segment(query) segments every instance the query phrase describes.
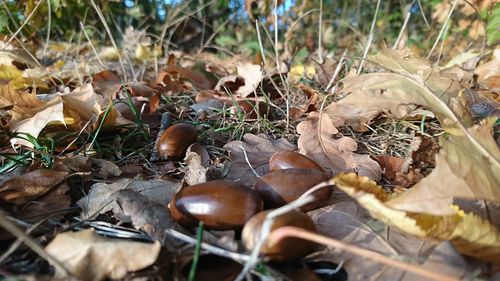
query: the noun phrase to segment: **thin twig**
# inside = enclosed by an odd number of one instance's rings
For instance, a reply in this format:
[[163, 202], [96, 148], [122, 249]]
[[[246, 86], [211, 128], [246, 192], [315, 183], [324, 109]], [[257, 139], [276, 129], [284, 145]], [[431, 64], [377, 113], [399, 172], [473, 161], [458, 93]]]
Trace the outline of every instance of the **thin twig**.
[[295, 237], [311, 241], [337, 249], [341, 250], [382, 263], [389, 266], [395, 267], [420, 276], [439, 281], [460, 281], [460, 279], [433, 271], [428, 270], [418, 265], [410, 264], [394, 259], [388, 257], [379, 253], [348, 244], [339, 240], [317, 234], [297, 227], [286, 226], [274, 230], [268, 237], [269, 243], [274, 244], [287, 237]]
[[[210, 253], [221, 256], [229, 258], [240, 263], [245, 263], [251, 258], [247, 255], [234, 252], [218, 247], [202, 242], [200, 245], [202, 249]], [[173, 229], [168, 229], [164, 231], [166, 234], [190, 244], [196, 244], [197, 240], [194, 238]]]
[[333, 83], [338, 76], [342, 68], [343, 62], [345, 58], [347, 51], [347, 49], [345, 49], [341, 57], [331, 78], [325, 89], [325, 92], [328, 92], [329, 90], [333, 85]]
[[452, 14], [455, 9], [458, 2], [458, 0], [455, 0], [453, 4], [441, 29], [427, 57], [428, 58], [430, 58], [432, 55], [437, 45], [445, 30], [447, 25], [450, 20]]
[[255, 175], [255, 176], [259, 178], [260, 177], [261, 177], [254, 169], [251, 164], [249, 160], [248, 156], [244, 147], [240, 145], [238, 146], [242, 149], [244, 156], [245, 160], [252, 171]]
[[319, 31], [318, 38], [318, 61], [320, 65], [324, 63], [323, 59], [322, 40], [322, 30], [323, 12], [323, 0], [320, 0], [319, 22], [318, 27], [318, 33]]
[[374, 29], [376, 24], [376, 20], [378, 15], [379, 8], [380, 6], [381, 0], [378, 0], [376, 8], [374, 17], [371, 24], [370, 31], [367, 44], [364, 51], [363, 56], [357, 71], [357, 74], [360, 74], [362, 70], [367, 56], [373, 40], [374, 34]]
[[121, 56], [120, 52], [109, 27], [100, 9], [96, 4], [94, 0], [90, 0], [93, 7], [96, 11], [98, 15], [98, 16], [102, 23], [109, 37], [111, 42], [117, 53], [119, 62], [122, 70], [125, 81], [128, 81], [126, 72], [122, 57]]
[[105, 69], [104, 63], [102, 61], [99, 56], [99, 55], [85, 29], [85, 27], [81, 21], [79, 23], [82, 31], [84, 34], [91, 47], [91, 48], [95, 55], [100, 65]]
[[10, 43], [19, 33], [30, 20], [31, 18], [38, 9], [43, 1], [39, 1], [32, 11], [28, 16], [23, 23], [11, 37], [7, 41], [2, 49], [3, 52], [5, 49]]
[[409, 5], [407, 6], [407, 10], [404, 21], [398, 36], [392, 48], [392, 49], [396, 49], [399, 44], [400, 40], [401, 40], [404, 33], [408, 24], [409, 20], [411, 16], [411, 8], [413, 4], [416, 1], [414, 1]]
[[42, 57], [45, 57], [50, 40], [51, 22], [52, 17], [51, 16], [51, 0], [47, 0], [48, 14], [48, 28], [46, 38], [46, 42], [43, 48]]

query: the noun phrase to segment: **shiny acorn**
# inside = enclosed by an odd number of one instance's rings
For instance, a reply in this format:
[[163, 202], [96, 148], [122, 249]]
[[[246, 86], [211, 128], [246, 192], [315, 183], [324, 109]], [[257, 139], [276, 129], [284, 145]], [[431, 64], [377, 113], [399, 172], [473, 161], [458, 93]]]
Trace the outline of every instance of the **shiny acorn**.
[[[254, 187], [264, 201], [265, 208], [277, 208], [295, 200], [315, 185], [329, 179], [329, 177], [324, 173], [317, 170], [305, 169], [286, 169], [273, 171], [258, 179]], [[302, 211], [308, 211], [319, 207], [331, 197], [332, 191], [332, 187], [325, 187], [313, 192], [316, 200], [306, 205], [301, 208]]]
[[[260, 252], [272, 261], [281, 262], [296, 260], [312, 252], [314, 248], [314, 243], [299, 238], [287, 237], [272, 245], [267, 241], [265, 240]], [[284, 226], [292, 226], [302, 228], [309, 231], [316, 231], [315, 225], [311, 218], [306, 214], [296, 210], [292, 210], [275, 218], [271, 226], [271, 231]], [[259, 213], [250, 219], [245, 225], [242, 232], [242, 239], [243, 243], [247, 249], [252, 250], [258, 242], [264, 221], [265, 221], [266, 215], [272, 210], [268, 210]]]
[[184, 155], [186, 151], [189, 146], [197, 141], [197, 134], [196, 130], [192, 125], [183, 123], [179, 123], [171, 126], [163, 132], [158, 142], [157, 147], [158, 154], [162, 157], [171, 160], [176, 160], [181, 159]]
[[183, 188], [174, 196], [169, 205], [171, 217], [182, 225], [189, 228], [197, 225], [199, 221], [202, 221], [207, 229], [224, 230], [241, 230], [244, 225], [250, 218], [263, 209], [263, 202], [257, 192], [245, 186], [234, 182], [222, 180], [216, 180], [190, 186]]
[[269, 167], [270, 171], [274, 171], [278, 170], [295, 168], [298, 169], [312, 169], [320, 171], [325, 172], [321, 166], [314, 161], [304, 155], [297, 152], [291, 151], [283, 150], [277, 152], [272, 155], [269, 161]]

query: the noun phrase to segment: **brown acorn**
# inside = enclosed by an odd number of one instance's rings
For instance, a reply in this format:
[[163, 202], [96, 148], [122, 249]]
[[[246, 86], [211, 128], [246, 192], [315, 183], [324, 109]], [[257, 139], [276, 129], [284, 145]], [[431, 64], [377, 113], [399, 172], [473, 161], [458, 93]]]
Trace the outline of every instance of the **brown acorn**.
[[[329, 179], [327, 175], [317, 170], [305, 169], [286, 169], [273, 171], [258, 179], [254, 187], [255, 191], [259, 193], [263, 200], [266, 208], [277, 208], [295, 200], [315, 185]], [[325, 187], [318, 190], [313, 193], [317, 200], [306, 205], [301, 208], [302, 211], [308, 211], [319, 207], [331, 197], [332, 191], [332, 187]]]
[[[271, 246], [266, 240], [260, 252], [272, 261], [278, 262], [282, 262], [295, 260], [304, 256], [311, 252], [314, 248], [314, 243], [298, 238], [288, 237]], [[271, 231], [284, 226], [292, 226], [302, 228], [309, 231], [315, 231], [315, 225], [311, 218], [308, 215], [296, 210], [292, 210], [275, 218], [271, 226]], [[272, 210], [267, 210], [257, 214], [248, 221], [242, 231], [242, 241], [247, 249], [252, 250], [258, 242], [264, 221], [265, 221], [266, 215]]]
[[321, 166], [314, 161], [304, 155], [297, 152], [291, 151], [283, 150], [277, 152], [272, 155], [269, 161], [269, 167], [270, 171], [295, 168], [300, 169], [312, 169], [320, 171], [325, 172]]
[[157, 147], [158, 154], [162, 157], [167, 159], [176, 160], [180, 159], [184, 156], [186, 151], [189, 146], [197, 141], [197, 134], [196, 130], [192, 125], [183, 123], [179, 123], [171, 126], [163, 132], [158, 142]]
[[190, 186], [181, 189], [173, 198], [169, 205], [171, 216], [179, 223], [187, 227], [193, 227], [197, 225], [199, 221], [203, 222], [206, 228], [220, 230], [240, 230], [251, 217], [263, 209], [263, 202], [257, 192], [243, 185], [230, 181], [220, 180], [216, 180]]

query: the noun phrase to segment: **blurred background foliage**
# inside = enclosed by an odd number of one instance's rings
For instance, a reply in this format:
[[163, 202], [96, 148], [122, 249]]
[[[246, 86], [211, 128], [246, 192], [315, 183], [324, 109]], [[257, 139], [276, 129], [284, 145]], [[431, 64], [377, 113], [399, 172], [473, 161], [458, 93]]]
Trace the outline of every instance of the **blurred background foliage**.
[[[288, 51], [288, 55], [300, 60], [317, 50], [320, 18], [320, 2], [304, 0], [277, 0], [278, 23], [275, 25], [274, 0], [243, 1], [225, 0], [194, 0], [190, 1], [156, 0], [1, 0], [0, 19], [0, 33], [9, 38], [18, 31], [24, 40], [43, 44], [49, 32], [51, 41], [72, 41], [81, 36], [82, 24], [89, 36], [103, 44], [108, 44], [109, 40], [98, 14], [98, 10], [102, 13], [117, 42], [123, 42], [125, 29], [130, 26], [143, 31], [153, 39], [169, 43], [167, 47], [191, 51], [206, 45], [229, 54], [240, 52], [256, 54], [259, 49], [253, 18], [257, 15], [264, 28], [263, 38], [273, 38], [276, 25], [280, 31], [278, 49]], [[375, 46], [392, 45], [400, 35], [403, 43], [422, 55], [431, 48], [455, 0], [421, 0], [417, 1], [393, 0], [383, 0], [376, 21]], [[322, 4], [322, 44], [327, 53], [339, 52], [346, 48], [361, 50], [366, 43], [377, 4], [376, 0], [324, 0]], [[500, 43], [500, 5], [492, 0], [458, 0], [444, 34], [448, 52], [462, 51], [468, 48], [480, 48], [486, 44], [491, 46]], [[400, 34], [406, 16], [409, 16], [407, 31]], [[264, 40], [266, 48], [273, 49], [272, 40]], [[99, 9], [92, 6], [93, 1]]]

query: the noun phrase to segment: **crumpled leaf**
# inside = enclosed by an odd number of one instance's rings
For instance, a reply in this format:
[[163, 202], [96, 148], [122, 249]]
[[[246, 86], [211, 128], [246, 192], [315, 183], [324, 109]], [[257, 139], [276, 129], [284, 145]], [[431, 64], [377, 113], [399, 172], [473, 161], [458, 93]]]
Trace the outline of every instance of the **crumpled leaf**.
[[82, 218], [86, 219], [96, 214], [100, 214], [111, 211], [116, 214], [122, 213], [122, 210], [116, 200], [115, 193], [121, 190], [129, 189], [141, 193], [154, 202], [161, 204], [165, 206], [182, 186], [180, 181], [176, 181], [154, 180], [148, 181], [128, 179], [121, 179], [111, 184], [101, 183], [97, 183], [92, 186], [88, 195], [80, 199], [77, 203], [82, 209]]
[[[297, 148], [285, 139], [270, 140], [265, 137], [260, 135], [258, 136], [251, 134], [245, 134], [243, 137], [243, 141], [232, 141], [226, 144], [224, 147], [229, 153], [229, 157], [231, 161], [227, 178], [231, 180], [238, 181], [248, 186], [255, 184], [257, 177], [248, 165], [250, 164], [260, 177], [266, 174], [269, 170], [268, 164], [269, 160], [274, 153], [281, 150], [294, 150]], [[246, 161], [244, 151], [245, 151], [248, 157], [248, 162]]]
[[[298, 141], [298, 146], [301, 153], [312, 159], [325, 168], [329, 170], [334, 174], [341, 172], [355, 171], [362, 175], [367, 176], [373, 179], [379, 179], [381, 174], [381, 169], [378, 163], [367, 155], [362, 155], [354, 153], [357, 149], [357, 144], [355, 140], [349, 137], [342, 136], [338, 138], [334, 137], [339, 133], [326, 114], [321, 114], [317, 112], [311, 112], [308, 116], [306, 120], [298, 124], [297, 131], [300, 135]], [[321, 116], [321, 123], [319, 121]]]
[[[157, 240], [163, 243], [166, 237], [165, 230], [174, 228], [179, 229], [180, 228], [170, 215], [164, 202], [161, 203], [155, 202], [139, 192], [130, 189], [118, 190], [112, 195], [121, 208], [121, 212], [115, 215], [122, 221], [131, 222], [136, 229], [141, 229], [148, 233], [153, 240]], [[165, 246], [171, 246], [170, 250], [174, 250], [176, 245], [174, 241], [167, 241], [170, 245]]]
[[[431, 173], [402, 195], [388, 202], [389, 206], [398, 209], [417, 212], [418, 211], [435, 214], [450, 214], [450, 206], [454, 197], [474, 199], [486, 199], [491, 201], [500, 202], [500, 151], [493, 138], [491, 132], [495, 119], [485, 119], [481, 124], [470, 128], [467, 135], [450, 135], [443, 137], [442, 146], [436, 157], [436, 167]], [[479, 142], [480, 146], [474, 146], [468, 137]]]
[[[111, 239], [96, 235], [93, 229], [90, 229], [77, 232], [67, 232], [59, 234], [45, 248], [48, 254], [54, 257], [64, 265], [74, 276], [83, 281], [102, 280], [106, 278], [117, 279], [124, 278], [128, 272], [136, 271], [147, 267], [155, 262], [159, 254], [161, 247], [159, 242], [151, 243], [142, 243], [125, 240]], [[62, 272], [56, 272], [56, 276], [62, 277]]]
[[[414, 236], [401, 233], [394, 228], [389, 228], [382, 223], [371, 218], [366, 210], [350, 198], [344, 198], [348, 195], [341, 193], [334, 196], [335, 200], [328, 206], [308, 212], [315, 223], [318, 233], [340, 240], [346, 243], [383, 254], [387, 256], [400, 257], [421, 263], [422, 266], [447, 275], [462, 278], [473, 269], [455, 249], [449, 242], [440, 242], [428, 239], [420, 239]], [[405, 278], [404, 280], [425, 280], [420, 276], [416, 276], [417, 279], [410, 279], [416, 277], [404, 271], [385, 265], [373, 260], [360, 258], [359, 256], [347, 252], [337, 251], [333, 249], [328, 249], [314, 255], [314, 259], [323, 260], [329, 260], [338, 264], [343, 261], [343, 268], [349, 273], [349, 280], [366, 280], [368, 276], [377, 276], [377, 280], [398, 280]]]
[[[79, 118], [79, 120], [88, 121], [94, 118], [94, 122], [98, 122], [96, 117], [100, 115], [102, 111], [102, 106], [100, 105], [105, 105], [104, 99], [101, 97], [100, 99], [95, 93], [91, 83], [87, 83], [82, 86], [75, 89], [72, 92], [60, 94], [64, 104], [64, 111], [73, 111]], [[75, 114], [69, 114], [71, 116]]]
[[237, 67], [237, 71], [239, 76], [244, 78], [245, 84], [237, 90], [237, 94], [241, 97], [246, 97], [253, 93], [260, 83], [262, 79], [262, 73], [261, 66], [248, 63], [242, 64]]
[[365, 177], [356, 176], [358, 175], [352, 173], [348, 174], [341, 174], [333, 178], [330, 182], [355, 199], [361, 205], [368, 210], [373, 217], [404, 232], [420, 237], [425, 237], [440, 240], [450, 240], [460, 253], [496, 263], [500, 263], [500, 231], [492, 224], [473, 213], [465, 213], [457, 208], [453, 208], [454, 214], [441, 216], [412, 212], [406, 212], [392, 208], [386, 204], [392, 198], [383, 189], [374, 182]]
[[[63, 112], [63, 104], [60, 98], [56, 97], [51, 101], [46, 104], [44, 109], [37, 113], [33, 117], [22, 120], [18, 122], [13, 122], [11, 126], [11, 131], [21, 133], [29, 134], [34, 137], [37, 138], [40, 133], [45, 127], [48, 123], [56, 121], [63, 123], [65, 122]], [[32, 148], [34, 147], [34, 144], [26, 140], [19, 138], [11, 138], [11, 145], [23, 145]]]
[[23, 205], [46, 193], [66, 179], [67, 172], [44, 169], [39, 169], [11, 179], [3, 183], [0, 187], [0, 200], [18, 205]]
[[[48, 123], [57, 121], [63, 123], [65, 122], [63, 112], [63, 103], [60, 97], [56, 97], [47, 102], [42, 102], [33, 94], [29, 94], [24, 92], [14, 91], [13, 88], [7, 85], [0, 86], [0, 106], [10, 108], [9, 112], [12, 116], [12, 122], [10, 127], [10, 131], [29, 134], [36, 138], [42, 130]], [[13, 138], [10, 140], [12, 145], [18, 144], [33, 148], [34, 146], [32, 143], [20, 138]]]
[[6, 109], [10, 108], [9, 113], [11, 116], [13, 122], [19, 121], [32, 116], [43, 109], [45, 102], [38, 99], [34, 93], [29, 93], [22, 91], [16, 90], [9, 85], [0, 85], [0, 109]]
[[[412, 194], [400, 198], [389, 205], [395, 208], [410, 211], [440, 215], [453, 214], [453, 210], [449, 207], [454, 197], [462, 197], [474, 199], [484, 199], [500, 203], [500, 152], [492, 137], [491, 128], [494, 122], [493, 117], [480, 126], [467, 129], [446, 103], [433, 93], [424, 85], [408, 77], [399, 74], [387, 73], [375, 73], [344, 79], [344, 92], [351, 92], [347, 97], [332, 105], [326, 110], [337, 126], [345, 123], [356, 128], [364, 127], [364, 124], [383, 111], [387, 111], [397, 118], [403, 118], [408, 111], [409, 105], [414, 104], [425, 106], [434, 112], [441, 125], [447, 133], [441, 140], [442, 149], [438, 155], [436, 167], [431, 175], [433, 180], [423, 180], [411, 189]], [[421, 197], [415, 205], [414, 198], [418, 192]], [[427, 198], [422, 202], [423, 197]]]
[[209, 161], [210, 159], [208, 153], [204, 147], [199, 144], [195, 143], [188, 147], [184, 161], [188, 165], [185, 167], [181, 167], [180, 169], [185, 172], [184, 180], [190, 185], [193, 185], [206, 182], [207, 180], [207, 172], [209, 168]]

